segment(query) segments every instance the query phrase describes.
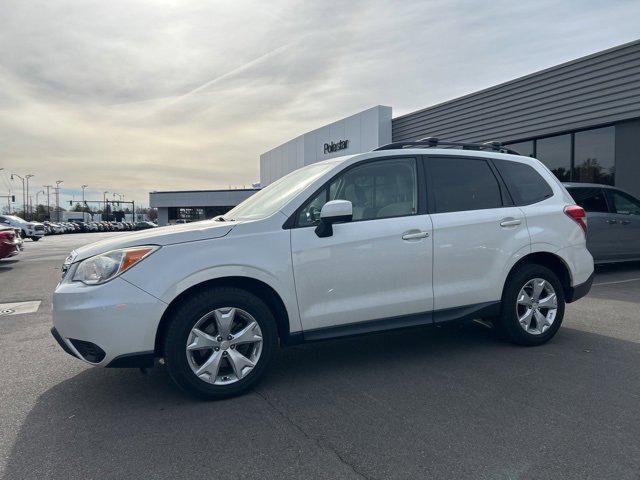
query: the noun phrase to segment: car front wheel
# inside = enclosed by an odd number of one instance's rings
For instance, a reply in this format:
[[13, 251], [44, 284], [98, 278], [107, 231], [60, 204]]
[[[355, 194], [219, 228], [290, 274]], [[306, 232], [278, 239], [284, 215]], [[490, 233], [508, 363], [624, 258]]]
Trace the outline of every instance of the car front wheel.
[[221, 399], [241, 394], [253, 387], [265, 373], [277, 344], [277, 331], [274, 317], [267, 305], [259, 298], [251, 293], [238, 288], [210, 288], [189, 298], [176, 309], [165, 338], [164, 349], [165, 362], [169, 374], [176, 384], [189, 393], [205, 399]]
[[517, 344], [531, 346], [543, 344], [552, 338], [559, 329], [563, 319], [565, 307], [565, 302], [563, 288], [555, 273], [546, 267], [538, 265], [524, 265], [510, 276], [505, 287], [502, 300], [502, 313], [494, 322], [497, 329], [507, 340]]

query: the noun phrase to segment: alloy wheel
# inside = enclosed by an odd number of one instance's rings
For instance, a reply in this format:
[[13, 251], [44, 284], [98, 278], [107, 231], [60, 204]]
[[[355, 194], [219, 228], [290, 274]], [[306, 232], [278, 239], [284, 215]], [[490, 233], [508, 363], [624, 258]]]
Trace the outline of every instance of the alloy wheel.
[[191, 329], [186, 344], [186, 353], [188, 362], [191, 369], [196, 376], [207, 383], [218, 385], [228, 385], [236, 382], [247, 376], [257, 364], [262, 353], [263, 339], [262, 332], [258, 323], [251, 314], [242, 309], [230, 307], [216, 309], [202, 316]]
[[556, 292], [550, 282], [541, 278], [535, 278], [526, 282], [519, 292], [516, 305], [518, 321], [521, 327], [529, 334], [538, 335], [542, 334], [548, 330], [554, 322], [557, 312], [558, 305]]

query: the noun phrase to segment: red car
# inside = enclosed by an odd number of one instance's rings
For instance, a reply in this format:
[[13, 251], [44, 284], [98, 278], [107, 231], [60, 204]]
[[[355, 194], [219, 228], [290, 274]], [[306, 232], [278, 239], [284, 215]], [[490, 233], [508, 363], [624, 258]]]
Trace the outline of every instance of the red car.
[[0, 227], [0, 259], [7, 258], [18, 254], [20, 250], [19, 247], [19, 240], [16, 233], [14, 229], [9, 227]]

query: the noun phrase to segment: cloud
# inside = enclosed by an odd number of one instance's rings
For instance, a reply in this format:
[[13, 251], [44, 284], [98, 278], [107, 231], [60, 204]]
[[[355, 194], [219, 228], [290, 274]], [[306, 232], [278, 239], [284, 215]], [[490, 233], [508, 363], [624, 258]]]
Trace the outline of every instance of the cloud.
[[145, 204], [150, 190], [222, 188], [247, 185], [259, 178], [258, 154], [308, 130], [376, 104], [392, 105], [396, 116], [636, 38], [640, 6], [637, 2], [545, 1], [536, 2], [404, 1], [307, 2], [286, 0], [270, 2], [220, 1], [89, 1], [61, 0], [37, 1], [5, 0], [0, 5], [0, 167], [16, 173], [34, 173], [33, 186], [64, 179], [65, 201], [87, 183], [87, 198], [101, 198], [103, 190], [118, 192]]

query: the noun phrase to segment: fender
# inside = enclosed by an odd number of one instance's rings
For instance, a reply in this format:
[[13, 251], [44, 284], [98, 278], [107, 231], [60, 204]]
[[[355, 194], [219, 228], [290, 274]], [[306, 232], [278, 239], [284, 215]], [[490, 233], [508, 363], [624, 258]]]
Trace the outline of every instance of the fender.
[[555, 256], [563, 262], [570, 276], [571, 285], [573, 285], [573, 273], [566, 259], [561, 253], [561, 249], [554, 245], [542, 242], [538, 242], [522, 248], [513, 254], [509, 260], [504, 266], [502, 274], [502, 280], [497, 287], [496, 298], [501, 298], [505, 283], [509, 274], [515, 265], [526, 256], [537, 253], [548, 253]]
[[232, 277], [242, 277], [260, 281], [271, 287], [280, 297], [286, 309], [289, 320], [289, 328], [291, 333], [297, 332], [302, 330], [301, 322], [298, 310], [297, 300], [292, 292], [288, 290], [276, 276], [264, 270], [247, 265], [233, 264], [217, 266], [197, 271], [173, 284], [168, 290], [161, 295], [159, 299], [168, 305], [180, 295], [187, 290], [193, 287], [208, 281]]

